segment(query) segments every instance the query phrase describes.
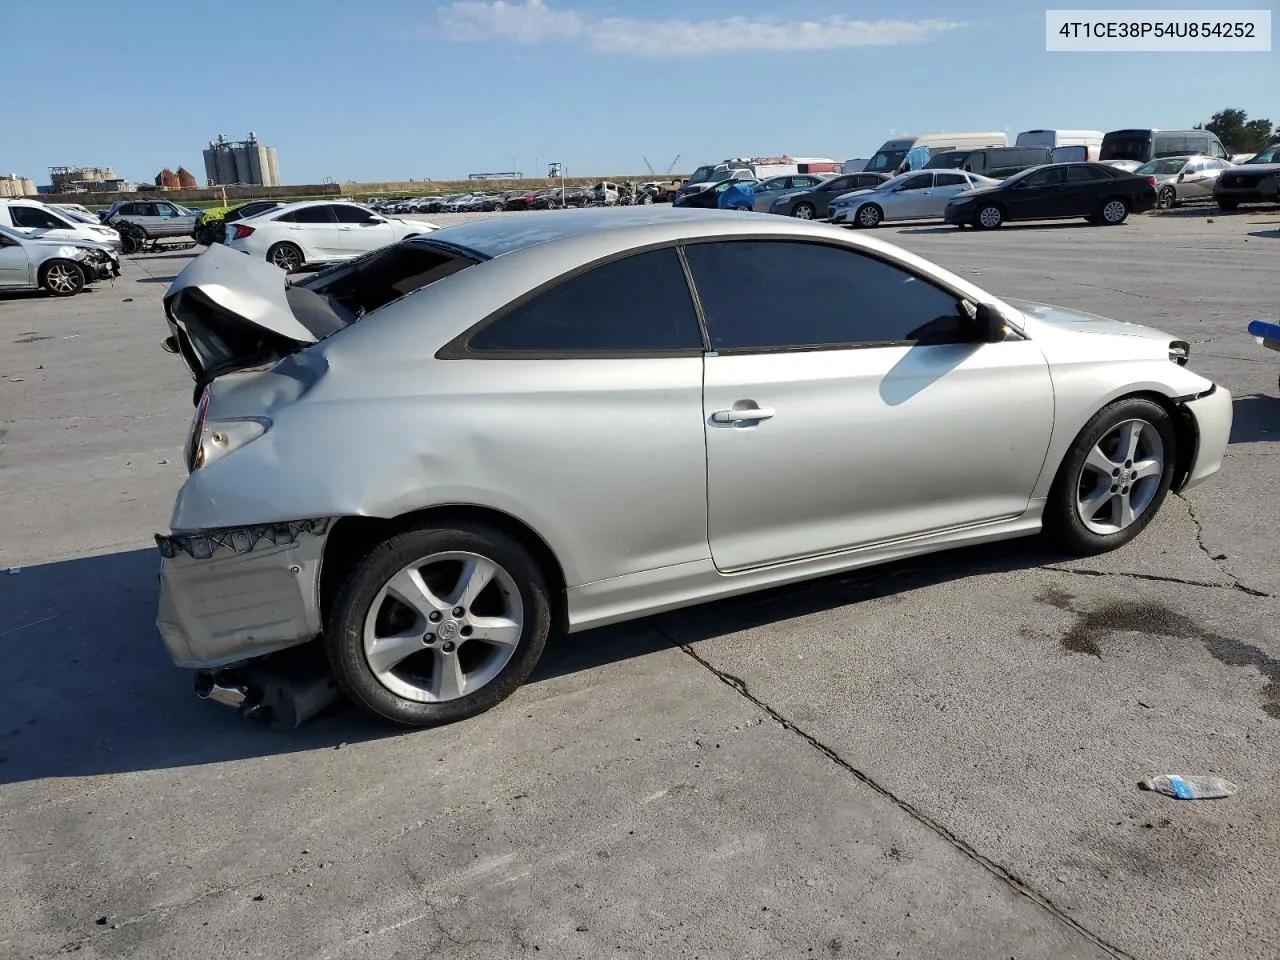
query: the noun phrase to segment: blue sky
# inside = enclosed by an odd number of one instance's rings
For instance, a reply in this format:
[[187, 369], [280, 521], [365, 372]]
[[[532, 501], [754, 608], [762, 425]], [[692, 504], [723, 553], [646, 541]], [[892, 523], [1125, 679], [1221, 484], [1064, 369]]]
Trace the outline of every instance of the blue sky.
[[[1280, 53], [1046, 53], [1043, 3], [915, 0], [876, 4], [810, 0], [802, 5], [766, 0], [610, 0], [463, 0], [446, 4], [425, 0], [220, 0], [209, 8], [149, 0], [61, 0], [55, 29], [41, 3], [4, 3], [7, 136], [0, 137], [0, 172], [16, 172], [46, 184], [51, 164], [109, 165], [128, 178], [150, 178], [163, 167], [184, 165], [203, 179], [202, 148], [219, 132], [239, 140], [251, 130], [278, 150], [286, 183], [466, 176], [470, 172], [516, 169], [539, 175], [553, 159], [582, 175], [643, 173], [645, 155], [660, 174], [678, 153], [680, 171], [727, 156], [783, 153], [844, 159], [869, 156], [889, 135], [937, 131], [1188, 126], [1229, 105], [1280, 122]], [[1198, 0], [1197, 8], [1267, 5]]]

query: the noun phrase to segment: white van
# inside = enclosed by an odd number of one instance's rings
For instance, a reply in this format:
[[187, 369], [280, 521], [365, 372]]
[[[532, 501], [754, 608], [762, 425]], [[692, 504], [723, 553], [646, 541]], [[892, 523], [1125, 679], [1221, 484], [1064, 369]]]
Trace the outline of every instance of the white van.
[[0, 200], [0, 226], [8, 227], [38, 239], [86, 241], [108, 244], [117, 250], [121, 249], [121, 237], [115, 229], [96, 222], [90, 223], [78, 220], [65, 213], [39, 201], [25, 198]]
[[1036, 129], [1018, 133], [1015, 143], [1018, 146], [1046, 146], [1051, 152], [1053, 162], [1093, 162], [1099, 159], [1104, 132], [1094, 130], [1050, 130]]
[[[886, 141], [865, 165], [865, 171], [892, 175], [910, 169], [921, 169], [933, 154], [965, 148], [1004, 147], [1009, 145], [1007, 135], [1002, 132], [980, 132], [976, 133], [940, 133], [896, 138]], [[908, 156], [914, 151], [921, 152], [915, 157]], [[923, 156], [922, 148], [928, 151], [929, 156]]]

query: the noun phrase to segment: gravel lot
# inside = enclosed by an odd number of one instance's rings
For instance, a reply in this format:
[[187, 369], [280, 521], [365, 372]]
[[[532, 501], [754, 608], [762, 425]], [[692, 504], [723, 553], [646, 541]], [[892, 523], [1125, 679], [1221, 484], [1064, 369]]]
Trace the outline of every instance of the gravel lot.
[[[118, 957], [789, 957], [1275, 957], [1280, 954], [1280, 778], [1280, 566], [1276, 566], [1280, 361], [1244, 333], [1248, 318], [1274, 315], [1280, 218], [1274, 208], [1227, 215], [1200, 208], [1135, 218], [1120, 228], [1015, 224], [988, 235], [922, 224], [877, 232], [995, 291], [1151, 324], [1191, 341], [1193, 366], [1234, 391], [1236, 422], [1224, 474], [1168, 504], [1139, 541], [1107, 557], [1066, 561], [1032, 540], [956, 552], [574, 636], [554, 643], [533, 681], [493, 712], [443, 730], [392, 732], [341, 704], [292, 735], [261, 729], [191, 695], [189, 674], [172, 668], [152, 628], [158, 559], [149, 535], [166, 527], [191, 409], [191, 383], [179, 360], [162, 352], [161, 296], [191, 252], [131, 257], [120, 280], [68, 301], [0, 296], [0, 575], [0, 639], [10, 681], [0, 721], [0, 957]], [[1162, 772], [1223, 774], [1242, 786], [1233, 799], [1179, 803], [1135, 790], [1138, 779]]]

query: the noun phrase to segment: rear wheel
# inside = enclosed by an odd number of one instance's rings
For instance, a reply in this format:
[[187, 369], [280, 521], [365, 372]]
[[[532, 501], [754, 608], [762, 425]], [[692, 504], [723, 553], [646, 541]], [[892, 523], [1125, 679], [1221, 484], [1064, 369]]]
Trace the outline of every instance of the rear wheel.
[[811, 220], [815, 218], [816, 214], [816, 209], [814, 205], [808, 202], [802, 202], [795, 205], [792, 212], [793, 216], [799, 219], [806, 220]]
[[82, 290], [86, 282], [84, 270], [78, 264], [68, 261], [55, 260], [43, 266], [40, 273], [40, 284], [49, 295], [56, 297], [67, 297], [74, 296]]
[[1066, 454], [1050, 492], [1044, 514], [1044, 529], [1067, 551], [1085, 556], [1115, 549], [1135, 538], [1155, 515], [1167, 494], [1176, 460], [1176, 436], [1170, 416], [1159, 404], [1149, 400], [1134, 398], [1118, 401], [1104, 408], [1086, 424]]
[[1112, 198], [1104, 202], [1099, 212], [1100, 223], [1112, 226], [1122, 224], [1129, 214], [1128, 202], [1120, 198]]
[[866, 204], [858, 209], [855, 219], [856, 226], [867, 228], [875, 228], [882, 222], [883, 216], [883, 211], [875, 204]]
[[293, 243], [281, 242], [273, 245], [267, 252], [267, 260], [288, 273], [294, 272], [302, 267], [304, 260], [301, 250]]
[[368, 711], [401, 724], [424, 727], [457, 721], [485, 711], [510, 695], [531, 674], [545, 646], [551, 623], [551, 598], [544, 573], [523, 546], [501, 531], [483, 524], [460, 524], [448, 527], [420, 526], [394, 533], [357, 562], [338, 592], [323, 638], [329, 658], [343, 691]]
[[981, 229], [988, 230], [997, 229], [1003, 224], [1005, 217], [1003, 209], [995, 204], [990, 204], [983, 207], [976, 212], [974, 219], [974, 226]]

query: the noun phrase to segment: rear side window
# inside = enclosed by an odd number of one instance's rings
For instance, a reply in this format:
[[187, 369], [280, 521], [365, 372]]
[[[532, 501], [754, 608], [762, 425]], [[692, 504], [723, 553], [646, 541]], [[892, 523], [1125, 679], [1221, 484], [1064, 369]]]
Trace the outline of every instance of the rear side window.
[[814, 243], [779, 241], [724, 241], [687, 245], [685, 251], [704, 312], [713, 350], [779, 350], [847, 347], [854, 344], [943, 343], [962, 340], [964, 328], [956, 296], [900, 268], [849, 249]]
[[598, 266], [558, 283], [503, 314], [471, 335], [466, 345], [469, 353], [527, 356], [621, 355], [702, 349], [703, 342], [688, 285], [676, 251], [668, 248], [638, 254]]
[[1090, 166], [1079, 165], [1069, 167], [1067, 177], [1068, 182], [1090, 182], [1108, 179], [1108, 177], [1100, 171]]
[[964, 175], [955, 173], [937, 172], [935, 182], [938, 187], [965, 185], [969, 182]]

